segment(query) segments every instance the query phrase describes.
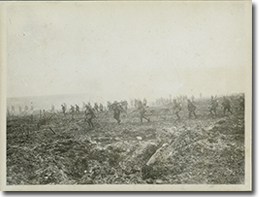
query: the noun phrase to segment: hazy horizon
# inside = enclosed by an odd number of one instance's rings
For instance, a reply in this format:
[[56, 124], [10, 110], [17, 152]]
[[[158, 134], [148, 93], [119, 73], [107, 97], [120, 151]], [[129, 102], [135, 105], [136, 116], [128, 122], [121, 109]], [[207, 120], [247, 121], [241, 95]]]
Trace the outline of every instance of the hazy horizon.
[[[66, 103], [69, 108], [71, 104], [72, 105], [79, 105], [81, 109], [83, 107], [83, 103], [88, 103], [89, 101], [93, 107], [94, 102], [95, 103], [101, 103], [105, 106], [107, 105], [107, 101], [114, 102], [114, 100], [100, 101], [95, 100], [91, 99], [88, 95], [80, 94], [73, 94], [69, 95], [51, 95], [37, 96], [33, 96], [17, 97], [7, 98], [7, 106], [9, 107], [13, 106], [18, 110], [17, 106], [18, 107], [22, 107], [22, 109], [27, 105], [28, 107], [33, 106], [35, 110], [45, 109], [46, 110], [51, 110], [52, 105], [55, 106], [56, 110], [61, 110], [61, 104]], [[144, 100], [142, 99], [144, 98], [126, 98], [122, 100], [127, 100], [130, 107], [131, 103], [131, 100], [138, 99]], [[156, 100], [148, 100], [148, 105], [156, 104]], [[195, 101], [201, 100], [200, 95], [192, 95], [195, 97]], [[202, 94], [202, 99], [210, 99], [210, 96], [204, 96]], [[164, 99], [171, 99], [171, 102], [174, 98], [172, 95], [172, 98], [168, 97], [164, 97]], [[223, 95], [217, 95], [217, 96], [221, 100]], [[244, 94], [240, 92], [241, 93], [234, 93], [237, 94]], [[121, 101], [119, 100], [117, 99], [117, 101]]]
[[18, 3], [13, 4], [7, 8], [7, 34], [7, 98], [19, 97], [57, 95], [83, 94], [88, 96], [90, 100], [101, 102], [136, 98], [153, 100], [157, 98], [181, 95], [197, 96], [201, 93], [205, 96], [245, 92], [245, 85], [248, 69], [251, 65], [251, 38], [250, 31], [244, 31], [251, 25], [245, 22], [248, 14], [244, 12], [245, 2], [233, 2], [228, 6], [215, 2], [188, 2], [159, 2], [155, 3], [143, 2], [106, 2], [48, 3], [42, 4], [34, 2], [28, 2], [25, 7]]

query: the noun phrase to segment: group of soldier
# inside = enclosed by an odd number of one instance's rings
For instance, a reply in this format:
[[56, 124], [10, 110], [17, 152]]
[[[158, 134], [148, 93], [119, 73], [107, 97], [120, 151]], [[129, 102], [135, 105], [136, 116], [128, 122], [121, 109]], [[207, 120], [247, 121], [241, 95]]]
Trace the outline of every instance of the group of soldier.
[[20, 114], [32, 114], [34, 111], [34, 107], [32, 102], [30, 106], [26, 105], [25, 105], [23, 109], [22, 106], [18, 106], [18, 110], [16, 110], [15, 106], [11, 105], [13, 106], [7, 106], [7, 115], [11, 116], [9, 115]]
[[[80, 114], [80, 111], [84, 113], [85, 117], [85, 120], [92, 129], [94, 127], [93, 120], [96, 116], [97, 113], [102, 112], [108, 111], [113, 113], [113, 117], [119, 125], [121, 122], [120, 114], [124, 112], [127, 116], [128, 106], [127, 100], [118, 102], [116, 100], [112, 103], [108, 101], [106, 107], [102, 104], [94, 103], [93, 106], [89, 103], [83, 103], [83, 107], [81, 111], [79, 105], [75, 104], [76, 105], [71, 105], [69, 110], [65, 102], [61, 106], [62, 113], [66, 117], [69, 113], [73, 119], [76, 114]], [[187, 102], [188, 116], [190, 118], [197, 118], [196, 110], [197, 106], [194, 100], [195, 100], [193, 96], [190, 99], [185, 96], [179, 96], [174, 99], [170, 104], [171, 108], [176, 116], [177, 120], [180, 120], [181, 118], [179, 113], [183, 110], [183, 104]], [[148, 113], [148, 109], [147, 100], [144, 98], [143, 100], [137, 99], [131, 100], [130, 104], [135, 109], [130, 113], [136, 112], [136, 110], [139, 114], [140, 122], [143, 122], [143, 119], [150, 123], [150, 119]], [[215, 96], [211, 96], [209, 107], [208, 106], [210, 116], [216, 116], [218, 110], [219, 104], [219, 99]], [[231, 115], [233, 113], [231, 109], [231, 102], [228, 96], [223, 96], [221, 104], [223, 111], [224, 116], [228, 111]], [[239, 104], [238, 108], [241, 110], [244, 110], [244, 97], [240, 95], [239, 100]], [[46, 114], [45, 110], [40, 110], [40, 118], [46, 117]], [[26, 104], [24, 111], [34, 110], [33, 106], [32, 104], [30, 109]], [[15, 111], [14, 106], [11, 106], [11, 110], [8, 106], [8, 114], [11, 111]], [[160, 99], [156, 101], [156, 105], [157, 104], [164, 101]], [[51, 112], [55, 112], [55, 108], [52, 104]], [[19, 107], [20, 112], [22, 112], [20, 105]]]
[[[216, 116], [217, 114], [217, 109], [219, 105], [219, 102], [216, 96], [211, 96], [210, 104], [209, 108], [210, 116]], [[190, 101], [190, 99], [187, 99], [187, 107], [189, 114], [189, 118], [192, 118], [193, 115], [197, 119], [196, 110], [197, 107], [194, 101], [194, 97], [192, 97]], [[223, 96], [222, 103], [221, 103], [223, 111], [223, 113], [225, 116], [227, 111], [228, 112], [231, 114], [233, 114], [233, 112], [231, 110], [231, 103], [230, 99], [226, 96]], [[173, 101], [173, 109], [175, 114], [177, 118], [178, 121], [180, 118], [179, 112], [182, 110], [182, 106], [181, 102], [180, 102], [175, 99]], [[244, 110], [244, 97], [240, 96], [239, 99], [239, 110]]]
[[[105, 111], [105, 107], [101, 104], [98, 105], [96, 102], [93, 107], [92, 107], [90, 103], [87, 104], [83, 103], [83, 111], [85, 116], [85, 120], [88, 124], [90, 128], [94, 128], [93, 119], [96, 118], [96, 113]], [[109, 102], [107, 102], [107, 111], [109, 111], [113, 113], [113, 117], [117, 122], [119, 125], [121, 122], [121, 113], [123, 113], [127, 114], [128, 105], [128, 101], [123, 101], [119, 102], [115, 101], [113, 103]], [[143, 122], [143, 120], [150, 122], [150, 120], [147, 115], [147, 101], [145, 98], [143, 101], [139, 100], [135, 100], [135, 105], [134, 105], [136, 109], [133, 111], [139, 111], [140, 117], [140, 121]], [[79, 109], [76, 104], [76, 111], [74, 110], [74, 106], [71, 106], [69, 112], [72, 116], [72, 120], [74, 117], [75, 112], [79, 112]], [[61, 105], [64, 116], [66, 116], [66, 104]]]

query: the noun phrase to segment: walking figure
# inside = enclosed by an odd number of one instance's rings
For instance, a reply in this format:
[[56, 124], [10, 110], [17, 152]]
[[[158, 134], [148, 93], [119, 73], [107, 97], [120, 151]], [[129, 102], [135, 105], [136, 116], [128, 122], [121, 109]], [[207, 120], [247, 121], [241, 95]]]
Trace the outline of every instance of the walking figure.
[[113, 105], [112, 108], [114, 112], [114, 119], [116, 119], [118, 124], [120, 124], [121, 120], [120, 119], [120, 115], [122, 108], [116, 100], [112, 105]]
[[218, 100], [216, 99], [212, 96], [211, 95], [210, 108], [209, 106], [210, 115], [216, 115], [217, 114]]
[[66, 115], [66, 106], [62, 104], [61, 106], [62, 108], [62, 112], [64, 115], [65, 117]]
[[79, 107], [76, 103], [75, 107], [76, 109], [76, 113], [80, 113]]
[[138, 109], [140, 113], [140, 119], [142, 124], [144, 118], [146, 120], [149, 122], [150, 122], [150, 119], [146, 116], [147, 112], [146, 108], [147, 106], [146, 107], [147, 102], [142, 103], [142, 101], [139, 101], [139, 104]]
[[180, 112], [182, 108], [181, 103], [176, 101], [176, 99], [174, 99], [174, 104], [173, 108], [175, 115], [176, 113], [177, 119], [178, 121], [180, 119], [179, 112]]
[[197, 117], [197, 116], [195, 112], [196, 108], [195, 104], [193, 103], [195, 102], [191, 102], [189, 98], [188, 101], [188, 107], [187, 105], [189, 113], [189, 118], [191, 118], [192, 113], [195, 117], [196, 119]]
[[93, 125], [92, 119], [96, 117], [94, 113], [94, 112], [89, 105], [86, 105], [85, 116], [85, 122], [86, 120], [88, 124], [93, 130], [94, 127], [94, 123]]
[[94, 106], [95, 111], [98, 112], [99, 110], [99, 108], [98, 103], [95, 103]]
[[230, 112], [232, 115], [230, 100], [225, 96], [224, 95], [222, 104], [223, 108], [223, 112], [225, 116], [226, 111]]
[[74, 117], [75, 109], [73, 105], [71, 105], [70, 112], [71, 110], [72, 120], [74, 120]]

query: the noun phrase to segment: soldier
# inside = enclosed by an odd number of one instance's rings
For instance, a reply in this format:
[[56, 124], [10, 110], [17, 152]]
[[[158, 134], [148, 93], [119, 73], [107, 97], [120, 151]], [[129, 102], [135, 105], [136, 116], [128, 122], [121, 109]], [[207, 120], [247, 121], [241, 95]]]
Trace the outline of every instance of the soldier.
[[145, 119], [149, 122], [150, 122], [150, 120], [146, 115], [146, 111], [147, 113], [146, 108], [146, 102], [144, 103], [141, 102], [143, 101], [139, 101], [139, 104], [138, 109], [140, 113], [140, 119], [142, 123], [144, 118]]
[[95, 103], [94, 106], [95, 111], [98, 112], [99, 110], [99, 108], [98, 103]]
[[86, 105], [85, 116], [85, 122], [86, 120], [88, 124], [93, 130], [94, 127], [94, 123], [93, 125], [92, 119], [96, 117], [93, 110], [92, 109], [89, 105]]
[[121, 111], [122, 109], [120, 105], [116, 100], [112, 105], [112, 108], [114, 112], [114, 119], [116, 119], [118, 123], [119, 125], [121, 121], [120, 118]]
[[223, 98], [222, 107], [223, 105], [223, 110], [224, 116], [226, 111], [226, 110], [232, 114], [231, 108], [230, 101], [225, 95]]
[[46, 113], [44, 109], [43, 111], [43, 118], [45, 122], [46, 120]]
[[30, 110], [31, 122], [33, 122], [34, 108], [32, 101], [31, 103]]
[[195, 112], [196, 108], [195, 104], [193, 103], [195, 102], [191, 102], [189, 98], [188, 101], [188, 107], [187, 105], [189, 113], [189, 118], [191, 118], [192, 113], [195, 117], [196, 119], [197, 117], [197, 116]]
[[71, 105], [70, 112], [71, 110], [72, 119], [73, 121], [74, 117], [75, 109], [73, 105]]
[[67, 111], [67, 107], [66, 103], [64, 103], [65, 113]]
[[210, 108], [209, 106], [210, 114], [211, 115], [212, 115], [214, 114], [212, 113], [213, 111], [215, 116], [217, 114], [216, 110], [217, 111], [218, 104], [218, 100], [216, 99], [212, 96], [211, 95]]
[[113, 105], [112, 108], [114, 112], [114, 119], [116, 119], [118, 123], [119, 125], [121, 121], [120, 118], [120, 114], [122, 109], [121, 108], [118, 102], [116, 101], [111, 105]]
[[66, 109], [65, 105], [62, 104], [61, 107], [62, 107], [62, 111], [65, 117], [66, 115]]
[[75, 105], [76, 113], [80, 113], [79, 107], [76, 103]]
[[179, 112], [180, 112], [182, 108], [181, 103], [176, 101], [176, 99], [172, 100], [174, 101], [174, 104], [173, 109], [176, 115], [178, 120], [180, 119]]
[[127, 112], [128, 108], [128, 103], [125, 99], [123, 102], [122, 100], [122, 104], [124, 108], [125, 112]]
[[112, 103], [109, 101], [107, 101], [107, 109], [108, 111], [112, 111], [113, 109], [112, 110], [113, 106]]

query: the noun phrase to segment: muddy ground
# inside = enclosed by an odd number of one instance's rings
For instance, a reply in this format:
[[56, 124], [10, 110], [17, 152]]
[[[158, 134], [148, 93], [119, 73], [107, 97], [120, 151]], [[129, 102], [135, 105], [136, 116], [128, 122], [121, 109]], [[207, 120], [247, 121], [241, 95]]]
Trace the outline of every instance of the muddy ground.
[[7, 185], [57, 184], [243, 184], [245, 175], [244, 148], [244, 111], [233, 108], [233, 114], [224, 115], [219, 106], [218, 116], [209, 116], [209, 100], [197, 101], [197, 112], [198, 118], [189, 118], [185, 103], [181, 114], [181, 120], [177, 122], [175, 116], [167, 106], [155, 107], [149, 107], [151, 122], [140, 123], [138, 115], [133, 109], [129, 109], [127, 114], [121, 114], [122, 122], [119, 126], [114, 119], [112, 112], [97, 113], [97, 117], [94, 121], [95, 128], [91, 130], [85, 121], [83, 113], [77, 114], [72, 121], [70, 114], [66, 118], [60, 113], [53, 114], [48, 113], [49, 120], [45, 122], [40, 120], [39, 116], [34, 116], [32, 121], [30, 116], [13, 116], [7, 118]]

